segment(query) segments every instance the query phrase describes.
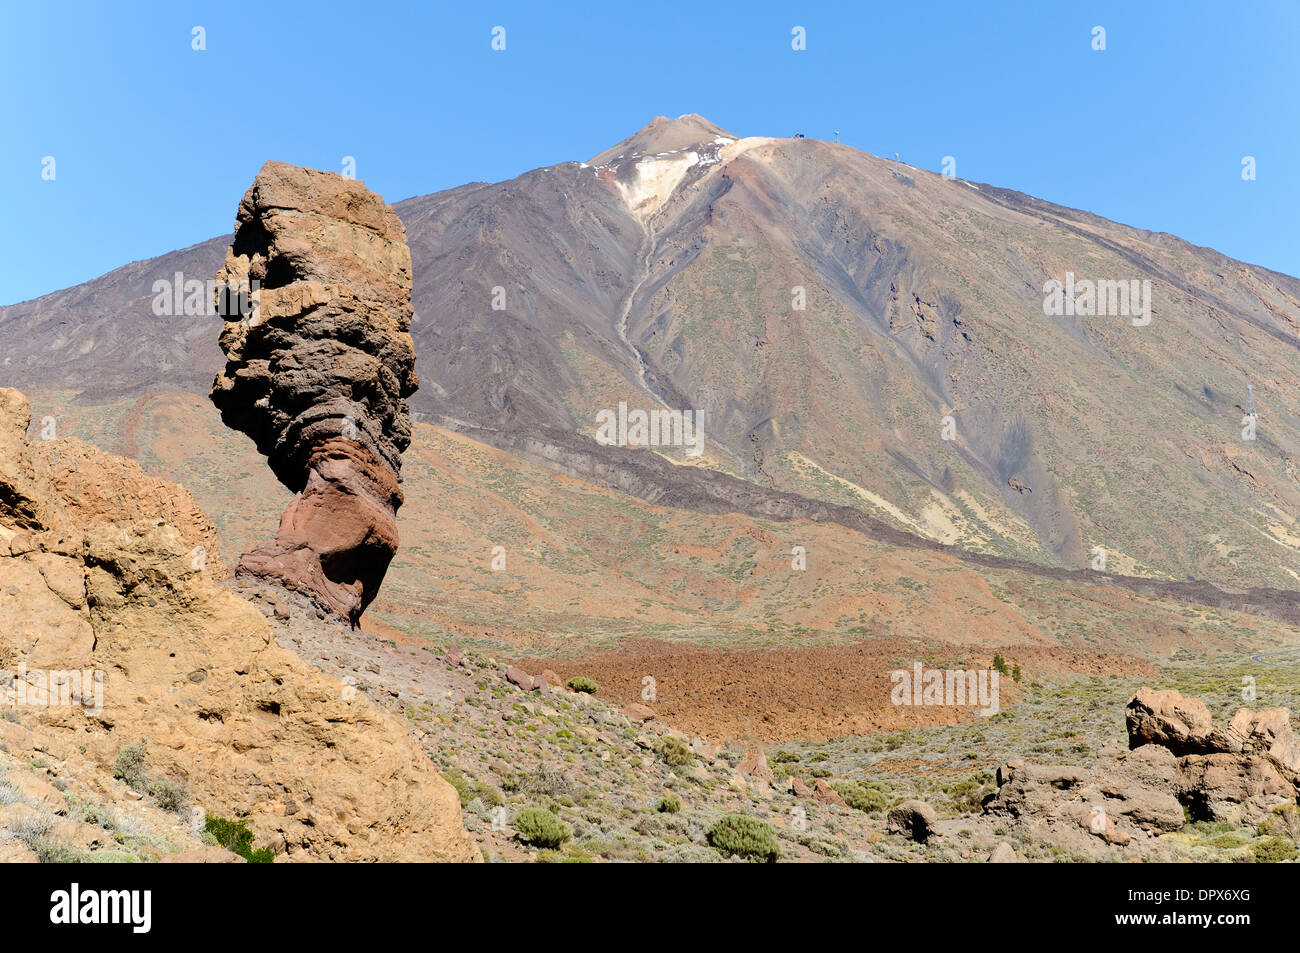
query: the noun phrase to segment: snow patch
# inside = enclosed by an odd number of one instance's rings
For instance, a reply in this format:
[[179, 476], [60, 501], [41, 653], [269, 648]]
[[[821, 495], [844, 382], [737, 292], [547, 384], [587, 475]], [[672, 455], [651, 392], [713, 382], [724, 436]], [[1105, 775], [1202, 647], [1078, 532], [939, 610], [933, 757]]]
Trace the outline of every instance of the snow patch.
[[700, 155], [693, 150], [680, 153], [641, 159], [635, 163], [635, 173], [627, 183], [618, 178], [614, 182], [630, 209], [644, 220], [664, 205], [690, 169], [700, 161]]

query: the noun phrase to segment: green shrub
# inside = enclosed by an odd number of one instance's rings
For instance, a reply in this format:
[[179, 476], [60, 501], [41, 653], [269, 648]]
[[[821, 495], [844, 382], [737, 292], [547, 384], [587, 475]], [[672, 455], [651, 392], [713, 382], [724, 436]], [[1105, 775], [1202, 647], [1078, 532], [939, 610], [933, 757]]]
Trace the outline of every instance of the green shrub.
[[994, 792], [993, 775], [987, 771], [981, 771], [968, 778], [949, 786], [945, 791], [959, 812], [972, 813], [980, 811], [984, 800], [987, 795]]
[[1002, 675], [1006, 675], [1009, 673], [1006, 661], [1000, 653], [995, 653], [992, 665], [993, 669], [1000, 673]]
[[242, 857], [250, 863], [272, 863], [274, 859], [274, 852], [271, 848], [253, 849], [253, 833], [245, 823], [208, 815], [205, 820], [205, 832], [213, 836], [218, 844]]
[[466, 806], [477, 798], [490, 806], [498, 806], [504, 803], [504, 797], [499, 791], [491, 786], [468, 778], [461, 772], [453, 767], [442, 772], [442, 777], [456, 789], [462, 807]]
[[572, 844], [563, 852], [548, 849], [540, 851], [537, 856], [538, 862], [563, 864], [574, 863], [595, 863], [596, 857], [578, 844]]
[[832, 786], [850, 807], [868, 813], [877, 813], [888, 807], [889, 801], [886, 795], [878, 789], [867, 785], [845, 780], [831, 782]]
[[685, 742], [673, 736], [669, 736], [662, 739], [658, 751], [659, 756], [664, 763], [672, 767], [677, 767], [687, 765], [693, 762], [694, 756]]
[[683, 805], [681, 799], [675, 794], [668, 794], [657, 803], [656, 810], [660, 813], [679, 813], [682, 809]]
[[65, 845], [55, 843], [45, 840], [40, 840], [34, 848], [39, 863], [53, 863], [62, 864], [87, 862], [88, 859], [85, 852]]
[[570, 828], [544, 807], [534, 805], [524, 808], [515, 818], [514, 825], [521, 839], [526, 842], [542, 848], [556, 848], [570, 839], [572, 835]]
[[746, 815], [727, 815], [717, 821], [708, 829], [706, 836], [709, 844], [727, 857], [738, 856], [757, 861], [775, 862], [780, 855], [780, 847], [773, 830], [767, 823]]
[[129, 745], [120, 750], [115, 760], [113, 772], [114, 777], [123, 780], [130, 788], [144, 794], [147, 787], [147, 778], [145, 773], [146, 751], [143, 743]]
[[189, 806], [189, 797], [183, 786], [161, 779], [150, 786], [150, 793], [155, 799], [159, 807], [163, 810], [178, 814], [184, 814]]
[[782, 750], [777, 752], [769, 758], [769, 762], [773, 764], [793, 763], [801, 761], [800, 755], [794, 752]]
[[1021, 668], [1017, 662], [1013, 667], [1012, 674], [1013, 681], [1017, 683], [1021, 682], [1023, 675]]
[[593, 694], [598, 691], [598, 687], [594, 680], [584, 676], [576, 676], [568, 681], [568, 687], [577, 692], [589, 694]]
[[1295, 841], [1300, 840], [1300, 807], [1294, 804], [1285, 804], [1274, 809], [1258, 826], [1258, 835], [1263, 836], [1283, 836]]
[[461, 807], [467, 806], [474, 798], [476, 793], [473, 785], [461, 772], [455, 769], [449, 769], [441, 773], [442, 777], [458, 791]]
[[1251, 846], [1251, 853], [1254, 861], [1258, 863], [1276, 863], [1293, 859], [1297, 853], [1297, 845], [1284, 837], [1275, 836], [1264, 839]]
[[1222, 850], [1230, 850], [1245, 846], [1248, 842], [1246, 837], [1241, 832], [1230, 832], [1216, 835], [1203, 841], [1205, 845]]

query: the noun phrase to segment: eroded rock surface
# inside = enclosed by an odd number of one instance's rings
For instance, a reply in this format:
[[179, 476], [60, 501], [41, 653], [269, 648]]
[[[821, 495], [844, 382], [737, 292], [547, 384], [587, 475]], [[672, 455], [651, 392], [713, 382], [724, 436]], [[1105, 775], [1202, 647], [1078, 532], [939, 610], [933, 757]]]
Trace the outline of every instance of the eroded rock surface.
[[211, 396], [227, 425], [250, 435], [280, 481], [297, 495], [284, 513], [276, 537], [242, 556], [236, 573], [271, 580], [307, 596], [355, 625], [376, 594], [399, 543], [395, 515], [403, 500], [400, 484], [401, 455], [410, 443], [409, 397], [418, 388], [411, 337], [411, 265], [404, 226], [390, 207], [361, 183], [335, 174], [268, 161], [238, 206], [236, 236], [217, 279], [218, 288], [250, 289], [249, 313], [228, 309], [220, 341], [228, 363], [214, 383]]
[[[61, 773], [83, 776], [86, 793], [106, 803], [125, 802], [125, 791], [112, 773], [123, 748], [144, 742], [151, 781], [173, 784], [202, 813], [243, 820], [280, 858], [314, 860], [477, 860], [480, 855], [462, 827], [459, 799], [403, 725], [337, 676], [328, 676], [276, 643], [264, 615], [213, 578], [213, 561], [197, 558], [198, 547], [211, 544], [212, 528], [186, 491], [75, 440], [27, 442], [28, 402], [16, 390], [0, 390], [0, 615], [12, 623], [0, 628], [0, 670], [34, 676], [37, 669], [102, 672], [102, 689], [96, 702], [83, 679], [78, 695], [59, 705], [8, 706], [0, 734], [21, 732], [22, 745], [57, 761]], [[41, 790], [26, 794], [34, 810], [43, 809]], [[177, 848], [198, 846], [180, 836]], [[188, 831], [188, 814], [174, 820]], [[47, 808], [57, 815], [62, 797]]]
[[1018, 820], [1025, 832], [1040, 840], [1085, 849], [1100, 849], [1102, 845], [1123, 848], [1182, 828], [1187, 819], [1257, 825], [1283, 805], [1296, 805], [1300, 797], [1300, 740], [1292, 731], [1289, 712], [1285, 707], [1258, 711], [1239, 709], [1227, 726], [1214, 724], [1208, 708], [1201, 701], [1170, 690], [1158, 691], [1143, 686], [1125, 707], [1130, 749], [1103, 749], [1091, 766], [1039, 765], [1016, 759], [998, 768], [998, 792], [985, 806], [986, 813]]

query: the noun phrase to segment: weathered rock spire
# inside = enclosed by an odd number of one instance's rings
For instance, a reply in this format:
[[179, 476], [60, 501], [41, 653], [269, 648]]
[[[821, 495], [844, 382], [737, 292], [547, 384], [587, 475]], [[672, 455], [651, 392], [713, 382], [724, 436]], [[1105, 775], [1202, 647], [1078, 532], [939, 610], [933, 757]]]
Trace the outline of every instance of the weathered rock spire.
[[401, 454], [411, 442], [408, 398], [417, 388], [410, 324], [411, 261], [404, 228], [396, 213], [362, 183], [334, 174], [268, 161], [238, 206], [236, 235], [217, 278], [218, 288], [249, 290], [244, 308], [226, 310], [220, 342], [228, 363], [215, 380], [211, 395], [226, 424], [251, 436], [280, 481], [297, 494], [282, 517], [277, 537], [242, 556], [236, 574], [270, 579], [310, 597], [355, 625], [377, 593], [398, 543], [395, 513], [403, 501], [400, 484]]

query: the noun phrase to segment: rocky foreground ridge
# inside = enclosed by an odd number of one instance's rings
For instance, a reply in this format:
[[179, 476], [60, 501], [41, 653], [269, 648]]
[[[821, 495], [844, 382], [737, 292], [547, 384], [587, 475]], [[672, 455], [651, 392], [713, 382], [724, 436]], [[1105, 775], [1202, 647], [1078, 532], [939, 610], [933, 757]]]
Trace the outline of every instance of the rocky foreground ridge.
[[393, 210], [360, 182], [330, 173], [268, 161], [239, 204], [235, 237], [216, 280], [217, 289], [249, 289], [243, 308], [221, 307], [225, 321], [219, 340], [228, 362], [213, 384], [211, 396], [227, 425], [252, 437], [279, 480], [297, 495], [282, 517], [277, 537], [241, 557], [237, 573], [274, 581], [304, 595], [355, 625], [376, 595], [399, 543], [395, 512], [404, 500], [400, 488], [401, 454], [411, 442], [408, 398], [418, 388], [411, 337], [411, 261], [404, 226]]
[[1292, 731], [1288, 708], [1239, 709], [1227, 725], [1215, 725], [1205, 703], [1175, 691], [1141, 688], [1125, 708], [1130, 750], [1103, 748], [1092, 766], [1043, 765], [1015, 759], [999, 767], [997, 793], [984, 807], [987, 814], [1015, 821], [1031, 836], [1054, 843], [1089, 847], [1089, 840], [1120, 848], [1137, 846], [1196, 821], [1225, 822], [1235, 825], [1260, 825], [1282, 808], [1281, 816], [1293, 819], [1300, 794], [1300, 740]]
[[[60, 824], [68, 844], [89, 859], [125, 852], [135, 859], [203, 859], [226, 852], [203, 846], [204, 815], [240, 820], [281, 860], [478, 860], [480, 855], [462, 827], [457, 797], [399, 722], [337, 677], [328, 677], [276, 642], [266, 619], [254, 606], [225, 588], [212, 526], [185, 490], [73, 439], [28, 441], [29, 403], [19, 391], [0, 388], [0, 616], [8, 621], [0, 630], [0, 747], [9, 770], [0, 786], [0, 854], [9, 859], [44, 858]], [[40, 691], [52, 672], [84, 674], [64, 696], [43, 702]], [[134, 745], [143, 758], [123, 758]], [[347, 630], [315, 618], [316, 626]]]

